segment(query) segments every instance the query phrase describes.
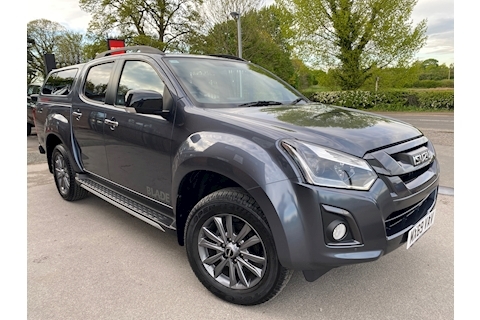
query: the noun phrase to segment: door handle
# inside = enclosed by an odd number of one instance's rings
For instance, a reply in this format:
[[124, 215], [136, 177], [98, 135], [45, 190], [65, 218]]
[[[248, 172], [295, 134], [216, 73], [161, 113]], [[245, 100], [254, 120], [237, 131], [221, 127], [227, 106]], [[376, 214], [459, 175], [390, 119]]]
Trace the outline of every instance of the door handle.
[[80, 120], [80, 119], [82, 115], [82, 114], [78, 109], [76, 112], [75, 110], [72, 114], [76, 119], [77, 121]]
[[115, 130], [115, 129], [118, 125], [118, 123], [115, 118], [110, 119], [112, 120], [106, 119], [105, 118], [104, 123], [109, 126], [112, 131]]

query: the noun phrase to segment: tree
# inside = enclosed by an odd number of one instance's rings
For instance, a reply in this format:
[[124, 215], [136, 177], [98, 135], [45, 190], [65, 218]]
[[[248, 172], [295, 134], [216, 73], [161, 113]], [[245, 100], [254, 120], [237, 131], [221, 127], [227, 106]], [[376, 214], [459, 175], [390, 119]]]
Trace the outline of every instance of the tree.
[[66, 66], [81, 63], [86, 61], [83, 50], [84, 50], [84, 36], [83, 34], [67, 30], [60, 36], [57, 43], [56, 54], [56, 58], [57, 66]]
[[61, 24], [44, 19], [32, 20], [27, 25], [27, 49], [27, 69], [30, 69], [33, 74], [38, 77], [46, 78], [46, 67], [44, 59], [44, 54], [51, 53], [55, 53], [60, 39], [65, 30], [65, 29]]
[[246, 13], [260, 8], [264, 6], [264, 0], [204, 0], [202, 6], [199, 7], [199, 14], [202, 22], [201, 25], [201, 32], [206, 33], [216, 26], [232, 19], [231, 12], [236, 12], [242, 15]]
[[189, 51], [193, 53], [214, 54], [212, 53], [238, 55], [237, 50], [237, 25], [230, 13], [234, 12], [239, 12], [242, 26], [242, 43], [248, 42], [252, 34], [248, 31], [252, 31], [250, 21], [247, 21], [248, 14], [252, 12], [263, 4], [263, 0], [205, 0], [199, 8], [199, 19], [201, 27], [188, 35]]
[[108, 46], [107, 41], [108, 36], [106, 35], [98, 35], [91, 33], [87, 33], [85, 36], [85, 43], [83, 47], [83, 53], [85, 57], [85, 59], [90, 60], [95, 59], [96, 55], [100, 53], [108, 50]]
[[373, 76], [365, 81], [361, 88], [367, 90], [372, 91], [383, 90], [391, 88], [405, 88], [412, 87], [415, 82], [418, 81], [419, 76], [421, 72], [421, 62], [416, 62], [411, 64], [411, 66], [407, 67], [380, 68], [372, 67], [371, 72]]
[[448, 80], [449, 79], [453, 79], [454, 77], [454, 65], [452, 62], [449, 66]]
[[444, 64], [439, 65], [438, 60], [430, 58], [423, 61], [421, 65], [422, 67], [422, 71], [419, 77], [419, 80], [438, 80], [449, 79], [451, 69]]
[[35, 42], [33, 39], [27, 37], [27, 84], [31, 83], [35, 79], [37, 75], [37, 71], [31, 67], [34, 58], [32, 53], [31, 51]]
[[295, 88], [300, 89], [305, 89], [317, 83], [318, 83], [312, 70], [305, 65], [302, 60], [295, 58], [291, 60], [294, 70], [294, 72], [289, 80], [289, 81]]
[[372, 75], [371, 70], [373, 66], [380, 68], [405, 65], [412, 60], [416, 53], [426, 42], [426, 19], [414, 26], [411, 20], [411, 13], [418, 0], [276, 0], [283, 9], [292, 13], [294, 20], [291, 26], [292, 32], [296, 35], [295, 44], [299, 48], [298, 53], [314, 64], [332, 69], [342, 89], [347, 90], [360, 88], [367, 78]]
[[423, 69], [427, 70], [439, 67], [438, 60], [431, 58], [423, 61], [422, 64]]
[[200, 5], [202, 0], [80, 0], [80, 7], [85, 11], [92, 14], [92, 19], [89, 24], [89, 32], [97, 35], [114, 34], [125, 39], [127, 45], [147, 45], [155, 47], [165, 51], [184, 51], [183, 38], [197, 27], [198, 11], [197, 6]]
[[[292, 63], [290, 60], [290, 49], [281, 31], [281, 19], [278, 11], [273, 5], [259, 10], [254, 9], [241, 13], [242, 39], [242, 57], [247, 60], [259, 65], [276, 74], [287, 82], [292, 76], [294, 71]], [[204, 34], [197, 32], [193, 34], [189, 37], [189, 42], [190, 53], [205, 54], [224, 54], [236, 56], [238, 47], [237, 38], [237, 26], [233, 18], [231, 18], [216, 24]]]

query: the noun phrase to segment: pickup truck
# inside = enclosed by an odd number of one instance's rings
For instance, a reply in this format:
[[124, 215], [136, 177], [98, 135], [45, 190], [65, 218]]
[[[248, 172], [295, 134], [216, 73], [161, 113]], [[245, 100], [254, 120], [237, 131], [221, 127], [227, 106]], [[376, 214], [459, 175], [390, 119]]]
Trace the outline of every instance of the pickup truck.
[[35, 106], [36, 100], [41, 87], [41, 84], [36, 84], [32, 83], [27, 86], [27, 137], [31, 134], [34, 123], [33, 110]]
[[302, 271], [306, 281], [313, 281], [335, 267], [374, 261], [397, 248], [410, 249], [434, 223], [439, 177], [439, 166], [432, 143], [417, 129], [406, 123], [361, 111], [312, 102], [289, 85], [258, 65], [232, 56], [207, 56], [165, 53], [152, 47], [138, 46], [106, 51], [87, 63], [52, 70], [45, 81], [36, 103], [35, 118], [40, 153], [45, 154], [59, 195], [67, 201], [79, 200], [90, 194], [101, 198], [163, 231], [172, 230], [186, 251], [191, 268], [201, 283], [216, 296], [235, 304], [250, 305], [263, 303], [275, 297], [287, 283], [294, 270]]

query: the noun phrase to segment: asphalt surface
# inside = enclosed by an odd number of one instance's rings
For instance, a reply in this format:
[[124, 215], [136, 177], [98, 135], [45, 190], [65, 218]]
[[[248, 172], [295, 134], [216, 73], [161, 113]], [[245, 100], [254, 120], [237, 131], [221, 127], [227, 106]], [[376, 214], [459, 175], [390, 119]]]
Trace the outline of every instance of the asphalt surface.
[[[431, 121], [424, 121], [429, 127], [419, 127], [434, 143], [442, 170], [440, 181], [445, 190], [452, 190], [452, 195], [440, 194], [437, 202], [435, 221], [431, 229], [411, 248], [402, 247], [374, 262], [333, 269], [313, 283], [306, 282], [300, 272], [295, 272], [287, 286], [274, 300], [258, 306], [244, 307], [233, 305], [216, 298], [203, 287], [190, 269], [184, 247], [177, 246], [174, 232], [163, 232], [93, 196], [76, 202], [63, 201], [58, 194], [43, 155], [38, 154], [36, 136], [27, 137], [27, 305], [28, 319], [240, 319], [454, 319], [454, 259], [453, 130], [449, 131], [444, 123], [437, 128]], [[430, 114], [426, 120], [436, 118]]]

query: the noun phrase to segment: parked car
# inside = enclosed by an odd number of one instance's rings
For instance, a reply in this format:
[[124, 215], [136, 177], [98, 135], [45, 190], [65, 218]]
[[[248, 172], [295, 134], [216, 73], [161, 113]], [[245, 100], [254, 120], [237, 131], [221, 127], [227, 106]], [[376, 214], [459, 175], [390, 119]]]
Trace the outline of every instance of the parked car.
[[31, 133], [32, 129], [35, 125], [34, 121], [33, 110], [35, 107], [36, 102], [42, 85], [40, 84], [29, 84], [27, 87], [27, 135], [28, 137]]
[[[440, 172], [433, 145], [421, 131], [404, 122], [356, 110], [311, 102], [295, 89], [262, 67], [238, 58], [164, 53], [154, 48], [144, 46], [106, 51], [87, 63], [53, 70], [49, 75], [38, 99], [35, 113], [40, 152], [46, 155], [59, 195], [67, 201], [79, 200], [91, 193], [163, 231], [169, 229], [175, 231], [180, 245], [185, 245], [189, 264], [200, 282], [214, 294], [227, 301], [245, 305], [259, 304], [270, 300], [282, 290], [295, 270], [302, 271], [307, 281], [313, 281], [335, 267], [373, 261], [402, 246], [410, 249], [433, 224]], [[118, 54], [130, 50], [138, 52]]]

